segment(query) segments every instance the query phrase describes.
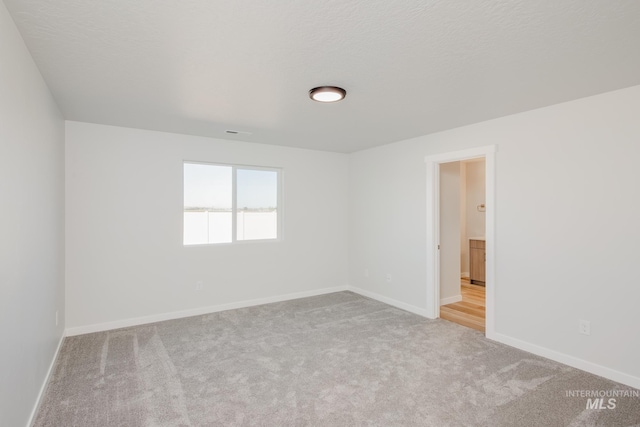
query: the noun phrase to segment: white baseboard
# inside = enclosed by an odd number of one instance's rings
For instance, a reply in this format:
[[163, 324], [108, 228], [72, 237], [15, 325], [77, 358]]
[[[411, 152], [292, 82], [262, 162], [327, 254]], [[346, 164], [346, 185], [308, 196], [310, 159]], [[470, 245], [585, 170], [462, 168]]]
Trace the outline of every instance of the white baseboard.
[[[487, 336], [487, 338], [530, 353], [591, 373], [640, 390], [640, 378], [624, 373], [556, 351], [517, 339], [495, 332]], [[424, 317], [427, 317], [425, 309], [417, 307], [368, 291], [355, 287], [349, 285], [348, 290]]]
[[440, 306], [454, 303], [462, 301], [462, 297], [461, 295], [457, 295], [455, 296], [446, 298], [442, 298], [440, 301]]
[[538, 355], [593, 374], [612, 380], [640, 390], [640, 378], [627, 374], [581, 359], [559, 352], [533, 344], [498, 333], [494, 333], [490, 338], [501, 343]]
[[[427, 317], [427, 310], [422, 308], [353, 286], [339, 286], [335, 287], [294, 293], [276, 296], [192, 309], [109, 322], [78, 327], [68, 328], [60, 339], [57, 350], [39, 394], [36, 404], [31, 415], [29, 426], [32, 423], [53, 368], [65, 336], [72, 336], [115, 329], [168, 320], [266, 304], [338, 292], [347, 290], [423, 317]], [[635, 388], [640, 389], [640, 378], [624, 373], [559, 352], [498, 333], [493, 333], [487, 338], [564, 364]], [[454, 302], [453, 297], [441, 300]]]
[[349, 290], [344, 286], [337, 286], [339, 287], [326, 288], [287, 294], [277, 296], [248, 300], [225, 304], [203, 307], [139, 317], [83, 326], [67, 328], [65, 336], [73, 336], [116, 329], [181, 318], [207, 314], [223, 311], [260, 305], [314, 296]]
[[390, 298], [384, 296], [373, 292], [367, 291], [358, 287], [348, 286], [348, 290], [366, 297], [376, 300], [412, 313], [419, 315], [423, 317], [427, 317], [427, 313], [426, 309], [418, 307]]
[[26, 427], [32, 426], [35, 420], [35, 416], [37, 415], [41, 402], [43, 396], [50, 379], [56, 361], [57, 361], [62, 344], [65, 337], [64, 331], [58, 343], [57, 347], [46, 374], [43, 382], [40, 389], [36, 400], [28, 421]]

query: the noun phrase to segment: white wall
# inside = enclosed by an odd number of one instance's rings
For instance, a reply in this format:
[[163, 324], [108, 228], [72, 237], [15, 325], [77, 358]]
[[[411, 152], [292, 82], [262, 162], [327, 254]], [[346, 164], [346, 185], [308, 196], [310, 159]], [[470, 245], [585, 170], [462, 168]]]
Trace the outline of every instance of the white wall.
[[[424, 156], [497, 143], [496, 232], [496, 332], [506, 341], [518, 342], [607, 369], [608, 374], [621, 373], [624, 378], [640, 386], [640, 339], [638, 334], [640, 289], [633, 280], [638, 262], [640, 203], [638, 196], [640, 145], [640, 86], [629, 88], [401, 142], [353, 154], [350, 160], [350, 284], [387, 298], [421, 309], [426, 308], [425, 177]], [[589, 337], [578, 334], [578, 319], [591, 320], [592, 332]], [[397, 280], [387, 284], [380, 275], [381, 271], [390, 272]], [[365, 279], [360, 272], [368, 267], [374, 274]]]
[[466, 230], [468, 237], [477, 237], [485, 235], [485, 227], [486, 213], [478, 211], [477, 206], [485, 203], [486, 199], [485, 182], [485, 162], [482, 158], [481, 160], [468, 162], [465, 164], [466, 170], [466, 190], [465, 194], [466, 200]]
[[460, 227], [461, 217], [461, 186], [460, 161], [440, 164], [440, 241], [440, 300], [443, 305], [459, 301], [461, 297], [460, 284], [460, 273], [461, 231]]
[[[0, 318], [1, 343], [0, 358], [0, 424], [4, 426], [20, 426], [28, 423], [63, 333], [64, 321], [64, 123], [61, 115], [4, 5], [0, 2], [0, 198], [2, 205], [0, 211]], [[60, 313], [59, 326], [55, 325], [55, 311]]]
[[[348, 155], [340, 154], [73, 122], [67, 122], [67, 185], [66, 213], [67, 235], [67, 326], [78, 332], [105, 323], [302, 292], [311, 292], [347, 285], [347, 197]], [[184, 247], [182, 243], [183, 160], [278, 167], [283, 168], [284, 196], [284, 240], [280, 242], [251, 242], [232, 245], [213, 245]], [[204, 290], [195, 292], [196, 281], [203, 281]]]
[[461, 162], [464, 173], [463, 189], [464, 207], [463, 216], [462, 220], [465, 224], [460, 228], [463, 229], [461, 247], [461, 273], [469, 273], [470, 269], [469, 264], [469, 238], [485, 236], [486, 213], [478, 211], [477, 207], [481, 204], [485, 204], [486, 200], [485, 165], [485, 159], [476, 159], [471, 161]]
[[460, 271], [460, 277], [469, 277], [469, 252], [468, 243], [466, 240], [467, 236], [466, 211], [467, 213], [466, 188], [466, 165], [465, 161], [461, 161], [460, 164]]

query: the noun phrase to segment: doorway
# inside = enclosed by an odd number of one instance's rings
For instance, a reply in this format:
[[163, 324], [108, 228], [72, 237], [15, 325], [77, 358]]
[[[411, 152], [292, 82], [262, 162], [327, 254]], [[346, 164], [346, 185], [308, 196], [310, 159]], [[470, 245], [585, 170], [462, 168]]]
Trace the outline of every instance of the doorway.
[[427, 167], [427, 285], [427, 317], [434, 319], [440, 317], [440, 242], [441, 219], [440, 214], [440, 166], [445, 163], [480, 158], [485, 158], [486, 201], [485, 206], [486, 225], [485, 240], [486, 262], [485, 287], [486, 295], [486, 308], [485, 335], [491, 339], [495, 334], [494, 305], [495, 279], [495, 154], [498, 148], [494, 145], [428, 156], [425, 159]]
[[485, 248], [486, 218], [485, 213], [486, 191], [485, 178], [486, 174], [484, 156], [473, 159], [440, 164], [440, 231], [440, 317], [484, 333], [485, 329]]

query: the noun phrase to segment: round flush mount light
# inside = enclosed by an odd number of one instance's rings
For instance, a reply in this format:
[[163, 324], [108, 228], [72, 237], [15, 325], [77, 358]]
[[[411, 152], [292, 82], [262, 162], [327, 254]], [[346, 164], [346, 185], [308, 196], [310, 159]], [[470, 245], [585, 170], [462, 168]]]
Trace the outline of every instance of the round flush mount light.
[[320, 86], [322, 87], [317, 87], [310, 90], [309, 93], [310, 98], [315, 101], [327, 103], [339, 101], [345, 98], [346, 94], [345, 90], [341, 88], [333, 86]]

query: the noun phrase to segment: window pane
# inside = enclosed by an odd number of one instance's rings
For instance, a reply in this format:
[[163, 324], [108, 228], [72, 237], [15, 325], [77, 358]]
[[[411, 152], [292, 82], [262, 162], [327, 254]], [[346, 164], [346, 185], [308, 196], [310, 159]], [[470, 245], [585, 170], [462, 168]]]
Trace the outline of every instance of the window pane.
[[277, 203], [278, 197], [278, 175], [277, 171], [237, 169], [237, 240], [277, 239], [278, 235]]
[[196, 164], [184, 163], [184, 245], [232, 242], [232, 167], [226, 166]]

